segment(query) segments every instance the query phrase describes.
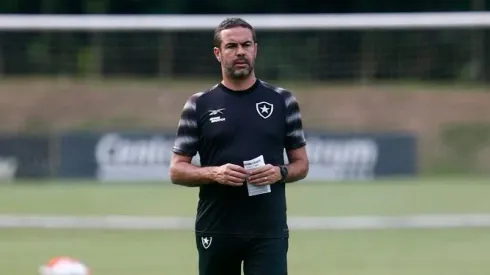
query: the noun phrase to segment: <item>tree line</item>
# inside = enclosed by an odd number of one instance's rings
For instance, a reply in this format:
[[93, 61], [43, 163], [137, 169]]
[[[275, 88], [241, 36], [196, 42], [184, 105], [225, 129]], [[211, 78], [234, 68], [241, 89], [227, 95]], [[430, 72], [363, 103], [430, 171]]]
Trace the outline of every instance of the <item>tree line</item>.
[[[490, 30], [451, 29], [447, 30], [351, 31], [258, 31], [260, 50], [257, 69], [261, 76], [269, 79], [344, 80], [368, 80], [490, 81], [490, 55], [487, 51], [490, 47]], [[217, 65], [212, 55], [212, 30], [191, 32], [158, 32], [154, 31], [110, 32], [46, 32], [0, 31], [0, 75], [39, 75], [94, 76], [99, 77], [123, 75], [150, 77], [211, 77], [217, 74]], [[376, 1], [372, 0], [318, 1], [313, 2], [291, 1], [264, 1], [260, 0], [238, 1], [182, 0], [178, 1], [96, 0], [1, 0], [0, 8], [1, 13], [50, 13], [157, 14], [180, 13], [185, 14], [266, 13], [300, 13], [319, 12], [326, 13], [483, 10], [490, 8], [490, 0], [452, 1]]]
[[73, 14], [96, 13], [119, 14], [211, 14], [238, 13], [341, 13], [364, 12], [409, 12], [432, 11], [458, 11], [485, 10], [490, 8], [490, 0], [443, 1], [429, 0], [431, 1], [417, 0], [408, 1], [404, 0], [383, 1], [375, 0], [368, 0], [358, 1], [354, 0], [332, 1], [274, 1], [252, 0], [245, 1], [233, 0], [222, 1], [208, 0], [193, 1], [189, 0], [155, 0], [151, 1], [133, 0], [16, 0], [1, 0], [0, 5], [0, 13], [29, 13], [33, 14], [48, 13], [64, 13]]

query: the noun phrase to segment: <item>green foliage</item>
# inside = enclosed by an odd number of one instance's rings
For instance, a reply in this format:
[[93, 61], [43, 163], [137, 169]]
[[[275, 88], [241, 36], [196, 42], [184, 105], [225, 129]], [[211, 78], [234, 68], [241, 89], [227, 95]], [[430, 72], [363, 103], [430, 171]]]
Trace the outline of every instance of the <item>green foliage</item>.
[[20, 1], [14, 0], [3, 0], [1, 1], [0, 2], [0, 11], [3, 13], [12, 13], [18, 10], [18, 2]]
[[[367, 39], [361, 32], [349, 31], [275, 32], [259, 31], [259, 56], [257, 69], [263, 78], [271, 79], [318, 80], [362, 80], [369, 81], [387, 79], [449, 80], [462, 79], [471, 81], [482, 80], [490, 70], [490, 63], [473, 53], [472, 42], [472, 32], [451, 30], [450, 32], [374, 32]], [[163, 41], [157, 32], [136, 32], [66, 33], [24, 33], [10, 32], [2, 34], [2, 47], [3, 73], [7, 75], [22, 72], [36, 75], [57, 74], [111, 76], [115, 74], [169, 77], [214, 77], [216, 72], [209, 69], [216, 64], [211, 55], [211, 31], [174, 33], [172, 41]], [[213, 1], [209, 0], [197, 1], [184, 0], [180, 1], [58, 0], [0, 0], [0, 13], [141, 14], [210, 14], [275, 13], [311, 13], [382, 12], [456, 10], [469, 10], [471, 1], [429, 1], [425, 2], [395, 1], [390, 2], [367, 0], [353, 5], [348, 1], [321, 1], [305, 3], [298, 1]], [[161, 49], [169, 49], [172, 59], [168, 63]], [[191, 45], [203, 45], [191, 51], [195, 57], [189, 57], [188, 52]], [[490, 8], [490, 0], [474, 0], [479, 3], [485, 1]], [[205, 57], [196, 66], [196, 61], [201, 55]], [[482, 39], [483, 47], [489, 44]], [[147, 41], [143, 48], [141, 41]], [[166, 64], [163, 72], [161, 64]]]
[[475, 173], [479, 171], [478, 159], [479, 153], [490, 145], [490, 124], [468, 123], [463, 124], [455, 124], [446, 126], [441, 132], [440, 140], [447, 149], [447, 157], [445, 161], [446, 167], [454, 173], [455, 172]]
[[323, 12], [343, 13], [348, 12], [398, 12], [421, 11], [463, 11], [482, 6], [490, 7], [490, 0], [456, 1], [380, 1], [371, 0], [358, 1], [354, 4], [350, 1], [310, 1], [306, 3], [299, 1], [264, 1], [258, 0], [240, 1], [236, 0], [220, 1], [203, 0], [199, 1], [184, 0], [156, 1], [131, 1], [107, 0], [1, 0], [0, 5], [0, 13], [86, 13], [148, 13], [152, 14], [201, 13], [210, 13], [219, 14], [230, 13], [234, 14], [241, 13], [300, 13]]
[[91, 71], [91, 60], [93, 60], [92, 55], [94, 54], [90, 49], [89, 47], [80, 47], [80, 48], [77, 55], [77, 63], [76, 61], [77, 67], [77, 71], [80, 76], [86, 76], [90, 75]]

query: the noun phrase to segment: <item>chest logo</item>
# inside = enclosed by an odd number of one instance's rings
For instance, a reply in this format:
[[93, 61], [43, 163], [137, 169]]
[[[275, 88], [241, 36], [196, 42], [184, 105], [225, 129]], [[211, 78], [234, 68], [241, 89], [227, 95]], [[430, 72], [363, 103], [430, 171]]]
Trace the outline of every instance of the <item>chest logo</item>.
[[210, 116], [213, 116], [209, 118], [211, 123], [221, 122], [226, 120], [225, 118], [220, 116], [221, 115], [223, 115], [223, 110], [224, 112], [225, 108], [220, 108], [222, 109], [210, 110], [208, 111]]
[[256, 103], [256, 109], [258, 113], [262, 118], [266, 119], [270, 117], [272, 115], [274, 107], [273, 104], [263, 101], [262, 102]]
[[223, 114], [223, 112], [225, 109], [226, 108], [222, 108], [214, 110], [209, 110], [209, 115], [214, 116], [214, 115]]

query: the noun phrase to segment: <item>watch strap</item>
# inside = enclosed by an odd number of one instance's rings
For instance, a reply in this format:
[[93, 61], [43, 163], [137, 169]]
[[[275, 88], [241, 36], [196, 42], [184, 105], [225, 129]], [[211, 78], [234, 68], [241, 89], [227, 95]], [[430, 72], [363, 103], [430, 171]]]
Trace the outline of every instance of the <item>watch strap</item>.
[[286, 165], [281, 165], [279, 166], [280, 170], [281, 177], [281, 181], [283, 184], [286, 180], [288, 173], [288, 169]]

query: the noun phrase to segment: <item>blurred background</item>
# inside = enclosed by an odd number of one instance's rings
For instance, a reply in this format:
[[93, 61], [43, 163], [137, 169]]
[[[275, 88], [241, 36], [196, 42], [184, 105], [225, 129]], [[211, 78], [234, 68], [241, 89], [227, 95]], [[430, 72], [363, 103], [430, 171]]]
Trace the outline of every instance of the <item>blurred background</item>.
[[195, 274], [195, 244], [191, 233], [198, 189], [179, 188], [168, 183], [168, 166], [177, 122], [187, 97], [220, 82], [220, 68], [212, 54], [213, 29], [226, 17], [240, 16], [256, 27], [259, 50], [255, 70], [260, 79], [293, 91], [301, 105], [311, 166], [307, 180], [290, 186], [288, 210], [293, 231], [290, 258], [291, 274], [311, 274], [484, 274], [490, 266], [490, 230], [489, 176], [490, 168], [490, 0], [433, 1], [333, 1], [315, 2], [248, 1], [34, 0], [3, 0], [0, 7], [0, 267], [13, 275], [33, 274], [44, 260], [61, 253], [78, 257], [94, 268], [94, 274]]

